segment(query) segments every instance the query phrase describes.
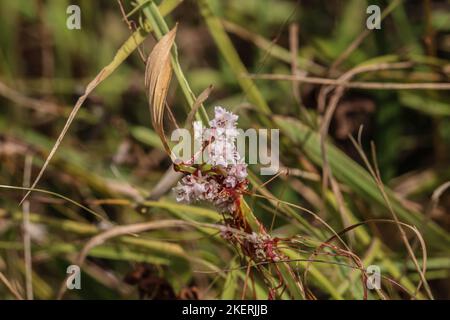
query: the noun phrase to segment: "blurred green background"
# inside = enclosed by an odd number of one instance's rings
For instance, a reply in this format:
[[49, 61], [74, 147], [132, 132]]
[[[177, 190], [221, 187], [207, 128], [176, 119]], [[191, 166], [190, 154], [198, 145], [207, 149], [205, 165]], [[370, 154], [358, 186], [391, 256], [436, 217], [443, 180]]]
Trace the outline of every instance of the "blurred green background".
[[[210, 115], [214, 105], [222, 105], [238, 114], [240, 128], [263, 127], [255, 101], [239, 80], [240, 76], [205, 20], [205, 3], [220, 20], [242, 62], [251, 74], [281, 73], [291, 75], [290, 28], [298, 26], [298, 72], [308, 76], [336, 78], [344, 72], [366, 61], [412, 61], [414, 66], [406, 70], [387, 70], [357, 76], [358, 81], [393, 82], [450, 82], [450, 0], [373, 1], [357, 0], [217, 0], [199, 1], [162, 1], [172, 11], [164, 18], [170, 28], [178, 21], [176, 42], [181, 67], [192, 90], [197, 95], [212, 83], [214, 90], [204, 105]], [[144, 214], [137, 212], [132, 205], [99, 204], [98, 199], [129, 199], [134, 203], [146, 197], [170, 165], [156, 134], [152, 131], [147, 99], [144, 88], [144, 63], [136, 49], [87, 99], [38, 186], [84, 204], [106, 218], [101, 222], [84, 210], [52, 195], [36, 192], [31, 195], [33, 278], [34, 297], [40, 299], [54, 298], [66, 274], [66, 267], [89, 237], [112, 225], [172, 217], [202, 221], [219, 221], [213, 209], [176, 205], [170, 193]], [[33, 157], [32, 178], [36, 175], [52, 147], [76, 101], [90, 81], [108, 64], [131, 34], [117, 1], [16, 0], [0, 2], [0, 185], [24, 186], [25, 157]], [[356, 136], [360, 126], [364, 125], [363, 140], [368, 152], [370, 139], [376, 143], [379, 167], [385, 184], [397, 195], [406, 213], [401, 217], [404, 222], [430, 223], [440, 229], [425, 234], [429, 251], [429, 281], [436, 298], [450, 298], [449, 267], [450, 192], [443, 192], [436, 206], [429, 202], [433, 191], [450, 179], [450, 95], [448, 91], [424, 90], [368, 90], [352, 89], [345, 92], [332, 121], [328, 139], [345, 158], [336, 176], [341, 184], [348, 207], [356, 221], [377, 217], [390, 217], [389, 213], [359, 179], [352, 180], [345, 175], [363, 163], [347, 135]], [[137, 298], [139, 293], [130, 277], [145, 274], [148, 281], [141, 285], [150, 291], [147, 297], [172, 298], [190, 294], [202, 298], [239, 298], [245, 271], [230, 277], [192, 272], [206, 265], [190, 261], [186, 256], [194, 256], [221, 269], [239, 264], [232, 250], [209, 232], [161, 230], [147, 234], [141, 238], [126, 237], [94, 248], [83, 270], [83, 290], [68, 292], [70, 298]], [[281, 129], [281, 158], [283, 165], [300, 170], [304, 174], [277, 179], [268, 186], [275, 196], [318, 212], [338, 231], [343, 228], [333, 192], [322, 194], [320, 176], [322, 168], [319, 161]], [[22, 211], [18, 205], [24, 191], [0, 189], [0, 270], [20, 294], [25, 295], [25, 273], [22, 238]], [[294, 96], [291, 82], [255, 79], [253, 83], [274, 115], [287, 116], [307, 124], [312, 131], [317, 131], [321, 115], [317, 110], [320, 85], [301, 84], [299, 99]], [[368, 226], [369, 241], [351, 240], [353, 248], [364, 258], [375, 238], [381, 239], [384, 252], [399, 269], [396, 279], [407, 278], [416, 283], [418, 279], [394, 226]], [[330, 67], [353, 41], [366, 31], [367, 7], [370, 3], [393, 9], [382, 21], [380, 30], [373, 30], [331, 75]], [[175, 79], [169, 92], [168, 102], [179, 124], [184, 124], [189, 107]], [[311, 285], [319, 298], [360, 298], [360, 289], [342, 289], [338, 295], [317, 279]], [[276, 207], [268, 201], [249, 199], [256, 215], [269, 226]], [[66, 27], [67, 7], [72, 4], [81, 7], [81, 30], [70, 30]], [[299, 231], [288, 218], [278, 218], [275, 228], [279, 234], [289, 235]], [[347, 277], [322, 265], [319, 269], [338, 287]], [[147, 18], [140, 8], [129, 17], [132, 29], [146, 23]], [[148, 34], [141, 48], [145, 58], [156, 42], [154, 35]], [[11, 293], [0, 284], [0, 299], [12, 298]], [[133, 10], [133, 3], [122, 0], [125, 13]], [[393, 288], [392, 298], [406, 298]], [[262, 287], [260, 298], [267, 298]]]

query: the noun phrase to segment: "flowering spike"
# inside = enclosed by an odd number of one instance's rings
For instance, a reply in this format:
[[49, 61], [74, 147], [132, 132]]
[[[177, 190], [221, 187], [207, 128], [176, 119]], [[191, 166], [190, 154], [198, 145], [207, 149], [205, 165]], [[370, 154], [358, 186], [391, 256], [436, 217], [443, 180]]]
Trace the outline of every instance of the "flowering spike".
[[[182, 201], [190, 203], [197, 201], [207, 201], [211, 202], [222, 211], [233, 214], [237, 209], [236, 200], [247, 187], [247, 169], [236, 148], [237, 124], [238, 116], [228, 111], [222, 107], [215, 107], [215, 117], [209, 122], [210, 128], [205, 129], [200, 121], [194, 122], [193, 126], [194, 130], [194, 137], [205, 149], [206, 156], [205, 163], [196, 170], [184, 176], [174, 189], [176, 195], [177, 201]], [[206, 173], [204, 168], [209, 168]]]

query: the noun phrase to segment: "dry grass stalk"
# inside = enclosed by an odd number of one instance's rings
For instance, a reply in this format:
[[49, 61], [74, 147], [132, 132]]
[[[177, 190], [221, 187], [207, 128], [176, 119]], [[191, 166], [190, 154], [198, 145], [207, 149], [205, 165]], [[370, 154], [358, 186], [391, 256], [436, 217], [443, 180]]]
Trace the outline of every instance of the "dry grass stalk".
[[[25, 267], [26, 287], [26, 296], [27, 300], [34, 300], [33, 294], [32, 273], [32, 261], [31, 248], [30, 225], [30, 201], [26, 200], [23, 204], [23, 232], [24, 254]], [[32, 156], [28, 154], [25, 159], [23, 182], [24, 187], [29, 187], [30, 183], [31, 174], [32, 166]]]

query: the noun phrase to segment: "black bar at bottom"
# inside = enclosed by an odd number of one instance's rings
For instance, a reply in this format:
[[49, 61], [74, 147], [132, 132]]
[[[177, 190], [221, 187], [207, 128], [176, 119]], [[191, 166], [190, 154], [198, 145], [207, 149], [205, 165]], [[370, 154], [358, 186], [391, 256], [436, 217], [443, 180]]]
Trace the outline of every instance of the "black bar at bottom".
[[445, 315], [450, 305], [449, 301], [235, 301], [213, 300], [191, 301], [185, 300], [169, 301], [123, 300], [119, 301], [103, 300], [94, 301], [90, 300], [66, 300], [62, 301], [0, 301], [1, 315], [12, 315], [16, 318], [22, 316], [43, 316], [47, 319], [53, 316], [57, 319], [63, 319], [67, 316], [76, 317], [83, 320], [91, 319], [95, 316], [101, 316], [101, 320], [108, 316], [128, 320], [132, 317], [139, 320], [150, 319], [165, 319], [169, 320], [176, 319], [306, 319], [312, 316], [328, 316], [335, 317], [358, 318], [375, 317], [383, 319], [397, 309], [405, 319], [409, 315], [422, 315], [440, 314]]

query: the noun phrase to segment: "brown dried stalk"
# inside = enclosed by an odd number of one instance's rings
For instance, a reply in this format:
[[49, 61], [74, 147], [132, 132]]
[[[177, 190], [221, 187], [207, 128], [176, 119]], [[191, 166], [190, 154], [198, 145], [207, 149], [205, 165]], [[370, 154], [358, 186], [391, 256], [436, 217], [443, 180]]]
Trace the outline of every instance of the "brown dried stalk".
[[341, 86], [347, 88], [374, 90], [450, 90], [450, 83], [442, 82], [433, 82], [411, 83], [387, 82], [366, 82], [358, 81], [350, 82], [348, 81], [344, 82], [338, 79], [325, 78], [319, 77], [311, 77], [304, 75], [296, 74], [298, 75], [276, 74], [252, 74], [248, 75], [245, 75], [253, 79], [277, 80], [308, 83], [312, 84], [334, 86]]

